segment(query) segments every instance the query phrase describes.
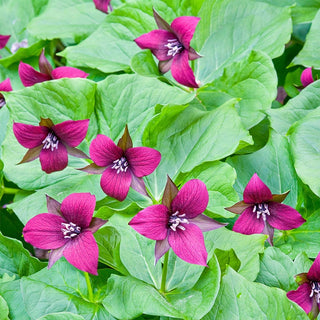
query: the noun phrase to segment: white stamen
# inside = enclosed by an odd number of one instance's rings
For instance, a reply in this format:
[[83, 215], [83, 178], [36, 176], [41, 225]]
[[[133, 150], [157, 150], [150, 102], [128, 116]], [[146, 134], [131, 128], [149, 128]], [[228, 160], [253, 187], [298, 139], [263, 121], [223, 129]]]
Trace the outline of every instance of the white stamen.
[[47, 149], [51, 148], [51, 151], [54, 151], [54, 149], [58, 149], [59, 140], [56, 135], [52, 132], [49, 132], [45, 139], [42, 142], [43, 145], [44, 143], [43, 149]]
[[80, 227], [75, 224], [71, 222], [69, 223], [61, 223], [62, 227], [64, 227], [65, 228], [61, 228], [61, 230], [63, 234], [64, 238], [69, 239], [76, 237], [81, 231], [81, 227]]
[[114, 165], [110, 168], [117, 170], [117, 174], [119, 174], [121, 172], [126, 172], [128, 168], [129, 165], [125, 157], [121, 157], [121, 158], [114, 161], [113, 160]]
[[174, 231], [176, 231], [176, 228], [178, 228], [184, 231], [185, 230], [186, 230], [184, 226], [180, 225], [181, 223], [188, 224], [190, 224], [189, 223], [188, 219], [184, 218], [186, 215], [187, 214], [183, 214], [179, 215], [179, 211], [177, 211], [172, 214], [171, 215], [169, 219], [168, 226]]
[[267, 220], [267, 215], [271, 216], [268, 208], [268, 204], [266, 203], [258, 203], [260, 204], [255, 204], [253, 208], [253, 213], [257, 212], [257, 219], [259, 219], [261, 215], [262, 216], [264, 222], [265, 221]]
[[167, 56], [171, 56], [173, 57], [183, 49], [183, 47], [181, 43], [176, 39], [168, 39], [168, 43], [165, 45], [164, 46], [168, 48]]

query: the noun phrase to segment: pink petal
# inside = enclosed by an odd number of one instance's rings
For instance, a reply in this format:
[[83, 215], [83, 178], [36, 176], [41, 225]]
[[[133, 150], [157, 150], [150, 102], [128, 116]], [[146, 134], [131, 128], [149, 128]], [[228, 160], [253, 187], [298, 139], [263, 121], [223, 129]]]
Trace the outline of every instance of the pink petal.
[[76, 147], [77, 146], [83, 141], [86, 136], [88, 128], [89, 123], [89, 119], [84, 119], [86, 120], [79, 120], [75, 121], [71, 120], [65, 121], [61, 123], [57, 124], [52, 127], [52, 129], [57, 136], [57, 137], [68, 145], [72, 147]]
[[136, 231], [142, 235], [150, 239], [155, 240], [162, 240], [166, 238], [167, 234], [167, 227], [169, 216], [167, 207], [161, 204], [157, 205], [153, 205], [144, 209], [137, 214], [128, 224]]
[[256, 173], [255, 173], [250, 180], [245, 188], [243, 195], [243, 199], [245, 203], [249, 203], [256, 204], [262, 203], [272, 199], [272, 194], [270, 190], [262, 181]]
[[303, 283], [297, 290], [293, 291], [289, 291], [286, 296], [291, 300], [298, 304], [307, 314], [311, 311], [313, 303], [312, 299], [310, 296], [311, 291], [311, 287], [309, 283]]
[[46, 137], [49, 131], [49, 129], [45, 127], [41, 126], [35, 126], [27, 124], [13, 122], [13, 132], [16, 138], [21, 145], [26, 148], [31, 149], [41, 145], [43, 141]]
[[93, 0], [94, 3], [97, 10], [99, 10], [107, 14], [108, 14], [108, 8], [110, 5], [110, 0]]
[[165, 46], [168, 44], [168, 40], [177, 40], [177, 37], [172, 33], [166, 30], [154, 30], [150, 32], [142, 35], [136, 39], [134, 40], [141, 49], [150, 49], [155, 56], [156, 56], [158, 60], [163, 61], [170, 59], [171, 57], [168, 53], [168, 48]]
[[208, 231], [217, 229], [225, 226], [229, 224], [225, 223], [222, 223], [218, 222], [211, 218], [202, 214], [199, 215], [192, 219], [189, 219], [189, 223], [195, 224], [195, 225], [199, 227], [202, 232], [206, 232]]
[[41, 73], [49, 75], [51, 78], [51, 73], [53, 69], [51, 65], [47, 59], [46, 58], [44, 54], [44, 50], [43, 49], [39, 58], [39, 68]]
[[275, 202], [269, 202], [268, 205], [270, 216], [267, 216], [267, 220], [269, 224], [273, 227], [277, 229], [284, 230], [290, 230], [296, 228], [297, 228], [303, 224], [306, 220], [300, 215], [300, 213], [291, 207], [290, 206]]
[[20, 62], [18, 71], [22, 84], [26, 87], [33, 86], [34, 84], [46, 81], [51, 80], [51, 77], [48, 75], [37, 71], [31, 66], [22, 62]]
[[236, 232], [249, 235], [252, 234], [257, 234], [262, 233], [262, 232], [264, 228], [264, 222], [261, 216], [260, 216], [259, 220], [254, 212], [253, 214], [253, 207], [250, 207], [244, 210], [244, 211], [237, 220], [234, 225], [232, 230]]
[[300, 79], [303, 86], [306, 87], [313, 82], [314, 82], [313, 76], [312, 73], [312, 68], [308, 68], [304, 69], [301, 75], [301, 77]]
[[313, 263], [307, 274], [307, 278], [312, 281], [320, 282], [320, 253], [319, 253]]
[[130, 148], [126, 150], [124, 155], [129, 163], [129, 166], [134, 175], [138, 177], [142, 177], [151, 174], [156, 168], [160, 162], [161, 158], [160, 152], [154, 149], [146, 147], [137, 147], [133, 148]]
[[177, 211], [181, 214], [186, 214], [186, 218], [190, 219], [194, 218], [200, 214], [205, 211], [209, 200], [208, 192], [206, 186], [202, 181], [197, 179], [193, 179], [184, 184], [184, 185], [173, 200], [171, 204], [172, 211], [173, 213]]
[[51, 197], [46, 194], [47, 208], [49, 213], [54, 214], [62, 217], [60, 207], [61, 209], [61, 203], [60, 203]]
[[68, 155], [66, 147], [60, 142], [58, 145], [58, 148], [53, 150], [53, 152], [50, 148], [48, 149], [42, 149], [40, 153], [40, 161], [42, 170], [46, 172], [46, 173], [50, 173], [63, 170], [67, 165], [68, 163]]
[[98, 261], [99, 253], [98, 246], [91, 231], [84, 231], [70, 241], [70, 245], [66, 246], [66, 247], [63, 253], [64, 257], [66, 258], [68, 262], [78, 269], [92, 274], [97, 275]]
[[107, 195], [112, 197], [120, 201], [122, 201], [126, 198], [127, 194], [128, 194], [132, 179], [130, 171], [124, 172], [119, 172], [119, 175], [116, 170], [109, 167], [103, 172], [100, 183], [102, 189]]
[[184, 224], [185, 230], [182, 230], [178, 228], [174, 231], [170, 230], [169, 232], [168, 239], [169, 244], [177, 256], [183, 260], [189, 263], [207, 266], [207, 252], [205, 246], [203, 235], [199, 227], [195, 225], [191, 224]]
[[93, 233], [94, 233], [102, 226], [106, 223], [108, 222], [108, 220], [104, 220], [99, 218], [93, 217], [90, 223], [90, 224], [86, 230], [91, 231]]
[[88, 193], [73, 193], [68, 196], [62, 201], [60, 210], [66, 221], [71, 222], [75, 224], [83, 229], [87, 228], [90, 225], [95, 207], [96, 201], [95, 196]]
[[166, 238], [162, 240], [158, 240], [156, 241], [155, 250], [155, 265], [161, 257], [170, 249], [170, 245], [169, 244], [167, 236]]
[[90, 75], [79, 69], [71, 67], [63, 66], [64, 67], [59, 67], [53, 70], [51, 74], [53, 79], [68, 78], [86, 78]]
[[98, 134], [96, 138], [92, 140], [89, 150], [91, 158], [98, 166], [103, 167], [111, 165], [115, 160], [120, 159], [123, 155], [123, 150], [119, 147], [108, 137], [104, 135], [100, 134]]
[[60, 216], [48, 213], [43, 213], [36, 216], [29, 220], [23, 230], [24, 240], [29, 243], [38, 248], [47, 250], [60, 248], [62, 246], [68, 241], [65, 239], [61, 230], [62, 227], [61, 223], [67, 222]]
[[195, 80], [195, 77], [191, 68], [189, 65], [188, 58], [188, 52], [187, 50], [183, 50], [182, 52], [175, 55], [171, 66], [171, 72], [174, 79], [179, 83], [185, 86], [194, 88], [198, 88], [198, 85]]
[[13, 90], [11, 85], [10, 78], [8, 78], [6, 79], [0, 83], [0, 91], [8, 92]]
[[195, 31], [197, 25], [200, 20], [200, 18], [191, 16], [182, 16], [173, 20], [172, 24], [171, 22], [171, 27], [175, 33], [178, 37], [179, 40], [188, 51], [190, 43], [190, 42], [192, 38]]
[[8, 35], [0, 35], [0, 49], [4, 48], [9, 40], [9, 38], [12, 36]]

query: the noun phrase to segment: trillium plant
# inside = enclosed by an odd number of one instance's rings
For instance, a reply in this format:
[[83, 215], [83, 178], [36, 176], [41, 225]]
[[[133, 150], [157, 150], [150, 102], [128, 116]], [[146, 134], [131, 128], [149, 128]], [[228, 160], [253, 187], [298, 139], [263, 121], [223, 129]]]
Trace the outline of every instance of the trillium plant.
[[1, 0], [0, 8], [0, 320], [70, 319], [99, 320], [149, 320], [172, 319], [195, 320], [233, 320], [262, 319], [297, 320], [320, 319], [320, 109], [319, 6], [307, 1], [234, 0], [172, 1], [131, 0]]

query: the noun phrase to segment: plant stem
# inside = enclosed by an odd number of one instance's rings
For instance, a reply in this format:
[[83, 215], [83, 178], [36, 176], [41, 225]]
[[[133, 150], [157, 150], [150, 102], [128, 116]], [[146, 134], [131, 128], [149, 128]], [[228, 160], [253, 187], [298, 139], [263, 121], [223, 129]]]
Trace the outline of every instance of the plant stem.
[[84, 272], [86, 282], [88, 291], [88, 295], [89, 301], [93, 302], [94, 301], [93, 298], [93, 292], [90, 279], [89, 274], [86, 272]]
[[6, 46], [4, 48], [8, 53], [12, 54], [11, 50]]
[[16, 194], [21, 190], [19, 189], [13, 188], [3, 187], [3, 192], [6, 194]]
[[168, 263], [169, 251], [168, 251], [165, 253], [163, 267], [162, 272], [161, 285], [160, 292], [164, 294], [165, 293], [166, 285], [167, 271]]

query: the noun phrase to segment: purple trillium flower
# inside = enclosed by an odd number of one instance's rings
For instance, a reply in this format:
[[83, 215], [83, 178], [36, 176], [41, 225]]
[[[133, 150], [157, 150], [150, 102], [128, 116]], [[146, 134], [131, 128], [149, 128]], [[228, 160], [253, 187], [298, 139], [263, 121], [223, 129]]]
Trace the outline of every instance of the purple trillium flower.
[[273, 195], [270, 190], [255, 173], [250, 180], [245, 188], [243, 195], [243, 200], [230, 207], [224, 209], [240, 215], [240, 216], [234, 224], [233, 231], [248, 235], [261, 233], [269, 235], [268, 241], [273, 246], [273, 240], [274, 228], [282, 230], [288, 230], [297, 228], [303, 224], [306, 220], [302, 217], [298, 211], [287, 205], [281, 204], [284, 200], [289, 192]]
[[81, 270], [92, 274], [97, 275], [98, 260], [99, 252], [98, 247], [93, 235], [99, 228], [108, 221], [97, 218], [92, 218], [96, 202], [95, 196], [88, 193], [74, 193], [66, 197], [61, 204], [47, 195], [47, 205], [48, 213], [44, 213], [37, 215], [28, 221], [23, 230], [23, 234], [25, 241], [40, 249], [51, 250], [49, 256], [48, 268], [51, 268], [54, 263], [63, 256], [67, 259], [67, 261], [75, 267]]
[[213, 230], [227, 225], [218, 222], [202, 214], [207, 206], [209, 198], [208, 192], [204, 183], [200, 180], [195, 179], [187, 182], [179, 191], [169, 176], [161, 204], [148, 207], [139, 212], [129, 223], [132, 228], [142, 235], [152, 240], [156, 240], [155, 251], [156, 263], [171, 247], [176, 255], [186, 262], [206, 266], [207, 264], [207, 253], [202, 232]]
[[308, 273], [301, 273], [296, 276], [296, 280], [300, 286], [297, 290], [289, 291], [286, 296], [291, 300], [298, 304], [307, 314], [311, 312], [312, 319], [316, 318], [319, 312], [320, 308], [320, 254], [318, 254], [311, 267]]
[[312, 73], [312, 68], [307, 68], [305, 69], [304, 69], [301, 75], [301, 77], [300, 79], [303, 86], [303, 87], [307, 87], [310, 84], [314, 82], [314, 79]]
[[100, 183], [102, 189], [107, 195], [115, 198], [122, 202], [125, 199], [129, 191], [130, 186], [137, 191], [144, 195], [148, 195], [146, 191], [144, 182], [142, 177], [151, 174], [157, 167], [161, 159], [161, 154], [157, 150], [146, 147], [132, 147], [132, 141], [126, 125], [124, 133], [117, 146], [108, 136], [100, 134], [92, 141], [89, 150], [91, 159], [95, 162], [80, 170], [90, 173], [97, 174], [102, 174]]
[[7, 92], [12, 91], [12, 88], [11, 83], [9, 78], [6, 79], [2, 82], [0, 84], [0, 108], [1, 108], [6, 104], [3, 94], [2, 95], [1, 91]]
[[97, 10], [99, 10], [107, 14], [108, 14], [108, 10], [112, 11], [111, 0], [93, 0], [94, 3]]
[[85, 137], [86, 135], [89, 123], [89, 119], [74, 121], [70, 120], [54, 125], [50, 119], [41, 119], [39, 126], [35, 126], [21, 123], [13, 123], [13, 132], [19, 143], [24, 147], [29, 149], [22, 160], [19, 164], [35, 160], [40, 156], [41, 169], [47, 173], [63, 170], [68, 165], [68, 154], [80, 158], [88, 159], [89, 157], [80, 150], [74, 148], [79, 145]]
[[189, 64], [188, 60], [194, 60], [201, 57], [194, 49], [190, 47], [190, 43], [200, 18], [189, 16], [176, 17], [170, 25], [164, 20], [159, 15], [154, 9], [153, 11], [155, 20], [160, 30], [154, 30], [139, 37], [135, 41], [141, 49], [150, 49], [152, 53], [156, 56], [159, 61], [159, 69], [162, 73], [166, 73], [171, 69], [172, 76], [179, 83], [188, 87], [198, 88], [193, 72]]
[[51, 65], [44, 55], [44, 49], [39, 58], [39, 66], [40, 72], [36, 71], [33, 67], [25, 63], [20, 62], [18, 71], [22, 84], [26, 87], [33, 86], [34, 84], [50, 80], [64, 78], [86, 78], [89, 74], [82, 71], [76, 68], [66, 66], [60, 67], [53, 69]]

